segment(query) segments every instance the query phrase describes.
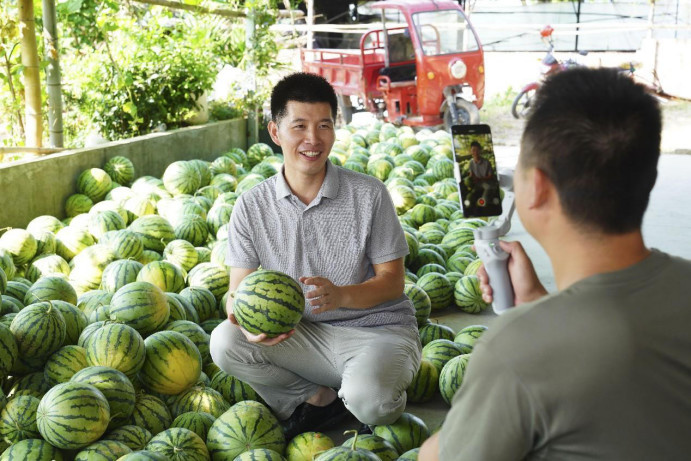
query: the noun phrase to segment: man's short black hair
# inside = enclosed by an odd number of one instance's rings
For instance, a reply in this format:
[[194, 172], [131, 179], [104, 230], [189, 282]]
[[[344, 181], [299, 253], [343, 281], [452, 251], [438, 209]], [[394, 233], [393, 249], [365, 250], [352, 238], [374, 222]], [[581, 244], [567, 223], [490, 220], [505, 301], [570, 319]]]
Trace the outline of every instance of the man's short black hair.
[[521, 142], [521, 165], [540, 169], [550, 178], [557, 190], [562, 208], [569, 219], [583, 228], [611, 234], [620, 234], [640, 229], [642, 221], [657, 174], [662, 124], [659, 106], [656, 100], [645, 88], [615, 69], [596, 69], [578, 68], [559, 73], [549, 78], [538, 92], [525, 126]]
[[280, 80], [275, 86], [272, 91], [271, 98], [271, 108], [272, 120], [277, 123], [286, 115], [287, 102], [292, 101], [308, 103], [314, 103], [325, 102], [329, 104], [331, 108], [332, 118], [336, 118], [338, 104], [334, 89], [328, 81], [319, 75], [301, 72], [297, 72], [289, 75]]
[[471, 142], [470, 146], [471, 148], [475, 146], [476, 146], [480, 149], [482, 149], [482, 148], [481, 144], [477, 141], [472, 141], [474, 142]]

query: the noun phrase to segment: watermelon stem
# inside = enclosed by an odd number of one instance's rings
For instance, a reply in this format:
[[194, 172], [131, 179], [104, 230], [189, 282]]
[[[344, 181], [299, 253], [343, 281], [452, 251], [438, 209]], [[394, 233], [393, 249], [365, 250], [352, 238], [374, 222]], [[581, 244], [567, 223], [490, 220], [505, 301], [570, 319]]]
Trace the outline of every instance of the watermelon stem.
[[353, 434], [353, 441], [351, 446], [351, 450], [354, 451], [357, 449], [356, 444], [358, 436], [359, 435], [357, 430], [349, 430], [344, 432], [344, 435], [347, 436], [351, 434]]

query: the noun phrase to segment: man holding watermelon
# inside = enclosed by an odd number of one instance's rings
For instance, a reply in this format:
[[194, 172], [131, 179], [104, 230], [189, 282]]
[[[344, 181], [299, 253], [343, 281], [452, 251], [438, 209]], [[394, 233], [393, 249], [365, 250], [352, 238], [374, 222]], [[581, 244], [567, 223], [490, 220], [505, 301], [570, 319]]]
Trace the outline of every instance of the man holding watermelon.
[[[544, 248], [551, 261], [559, 292], [548, 295], [519, 242], [500, 242], [503, 249], [510, 254], [508, 268], [516, 296], [514, 309], [499, 317], [476, 344], [460, 388], [440, 432], [422, 445], [419, 460], [517, 460], [521, 459], [578, 460], [683, 460], [691, 454], [691, 336], [688, 330], [691, 323], [691, 262], [645, 247], [640, 226], [656, 176], [660, 150], [661, 114], [656, 100], [632, 80], [613, 69], [576, 69], [550, 77], [539, 91], [524, 131], [514, 181], [517, 210], [526, 229]], [[480, 273], [485, 301], [492, 301], [492, 292], [485, 272]]]
[[375, 178], [335, 166], [327, 159], [335, 139], [334, 121], [338, 107], [335, 92], [326, 80], [313, 74], [297, 73], [284, 78], [274, 88], [271, 99], [272, 120], [268, 132], [284, 154], [284, 166], [281, 172], [245, 193], [236, 201], [230, 224], [230, 292], [234, 292], [244, 278], [259, 268], [283, 272], [303, 284], [307, 301], [302, 320], [293, 331], [273, 337], [262, 334], [255, 335], [238, 326], [230, 299], [227, 307], [229, 318], [214, 331], [210, 340], [213, 360], [220, 368], [250, 384], [282, 420], [288, 439], [304, 431], [324, 430], [351, 413], [364, 424], [388, 424], [396, 420], [405, 409], [407, 388], [418, 368], [421, 350], [413, 305], [404, 294], [404, 260], [408, 247], [391, 199], [384, 185]]

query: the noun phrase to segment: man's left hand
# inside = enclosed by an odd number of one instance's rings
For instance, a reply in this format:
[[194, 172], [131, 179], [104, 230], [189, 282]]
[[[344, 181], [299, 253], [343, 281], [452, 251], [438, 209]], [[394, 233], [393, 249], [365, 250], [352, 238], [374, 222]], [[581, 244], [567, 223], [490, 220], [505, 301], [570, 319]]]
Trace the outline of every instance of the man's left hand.
[[310, 285], [316, 288], [306, 293], [306, 297], [309, 301], [310, 305], [315, 307], [311, 312], [317, 314], [337, 309], [343, 306], [344, 296], [342, 287], [334, 285], [329, 279], [322, 277], [300, 277], [300, 282], [306, 285]]

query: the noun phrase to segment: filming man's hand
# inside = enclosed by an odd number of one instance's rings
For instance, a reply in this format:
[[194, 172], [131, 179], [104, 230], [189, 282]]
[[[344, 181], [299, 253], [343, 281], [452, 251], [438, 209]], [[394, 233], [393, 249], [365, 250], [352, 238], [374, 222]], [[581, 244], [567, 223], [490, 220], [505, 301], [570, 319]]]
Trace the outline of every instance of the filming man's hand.
[[272, 346], [277, 344], [291, 337], [295, 333], [294, 329], [288, 332], [272, 338], [270, 338], [264, 333], [257, 335], [251, 333], [239, 325], [232, 311], [228, 316], [230, 323], [238, 327], [244, 335], [248, 342], [252, 343], [259, 344], [266, 346]]
[[333, 284], [329, 279], [322, 277], [301, 277], [300, 282], [306, 285], [310, 285], [316, 288], [306, 293], [306, 297], [309, 301], [310, 305], [315, 307], [311, 312], [317, 314], [337, 309], [343, 306], [344, 296], [342, 288]]
[[[522, 246], [519, 242], [509, 242], [500, 240], [499, 242], [502, 249], [509, 254], [508, 265], [509, 276], [513, 287], [515, 296], [514, 303], [515, 306], [536, 300], [547, 294], [546, 290], [539, 280], [536, 273], [533, 265]], [[480, 282], [480, 288], [483, 294], [483, 300], [488, 303], [493, 302], [493, 296], [492, 289], [489, 283], [489, 278], [483, 264], [478, 270], [477, 275]]]

